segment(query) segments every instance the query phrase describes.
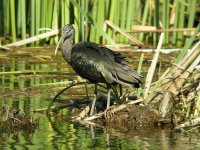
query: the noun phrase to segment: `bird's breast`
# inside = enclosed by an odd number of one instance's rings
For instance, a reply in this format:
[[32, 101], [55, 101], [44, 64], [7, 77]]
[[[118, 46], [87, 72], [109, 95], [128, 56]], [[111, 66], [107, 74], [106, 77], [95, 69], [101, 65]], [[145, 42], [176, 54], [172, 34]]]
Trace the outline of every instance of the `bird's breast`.
[[94, 58], [90, 58], [90, 59], [86, 57], [83, 56], [85, 55], [76, 55], [76, 58], [71, 60], [70, 64], [76, 73], [80, 76], [86, 79], [87, 79], [92, 82], [105, 82], [105, 80], [102, 75], [99, 68], [100, 63], [96, 61], [95, 60]]

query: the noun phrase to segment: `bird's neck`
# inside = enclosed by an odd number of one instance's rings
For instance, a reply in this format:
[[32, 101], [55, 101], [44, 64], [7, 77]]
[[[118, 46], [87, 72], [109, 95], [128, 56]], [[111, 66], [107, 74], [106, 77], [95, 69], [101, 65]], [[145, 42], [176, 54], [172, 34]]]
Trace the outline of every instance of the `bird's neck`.
[[71, 53], [74, 42], [74, 35], [70, 35], [72, 36], [70, 37], [64, 41], [63, 45], [62, 46], [62, 54], [65, 60], [69, 63], [71, 60]]

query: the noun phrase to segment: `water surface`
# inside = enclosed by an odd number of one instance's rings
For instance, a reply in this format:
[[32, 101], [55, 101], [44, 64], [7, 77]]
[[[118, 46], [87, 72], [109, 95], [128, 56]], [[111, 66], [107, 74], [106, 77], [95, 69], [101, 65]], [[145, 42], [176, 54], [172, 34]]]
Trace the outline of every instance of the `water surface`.
[[[32, 131], [22, 130], [10, 132], [4, 132], [0, 133], [0, 145], [1, 149], [66, 149], [148, 149], [157, 150], [164, 149], [200, 149], [200, 144], [199, 131], [187, 132], [176, 132], [170, 129], [139, 129], [135, 128], [130, 131], [120, 131], [100, 126], [92, 126], [87, 124], [73, 123], [66, 117], [71, 110], [64, 109], [48, 118], [46, 115], [38, 113], [34, 114], [30, 111], [43, 108], [48, 106], [52, 98], [55, 94], [73, 81], [79, 82], [81, 81], [68, 64], [63, 60], [61, 55], [54, 56], [53, 53], [55, 47], [49, 47], [47, 48], [41, 48], [17, 49], [11, 52], [0, 52], [0, 106], [5, 104], [15, 108], [19, 108], [27, 114], [32, 114], [36, 118], [40, 118], [40, 125], [34, 132]], [[60, 98], [66, 102], [71, 102], [74, 100], [85, 96], [85, 90], [83, 86], [73, 88], [65, 93]], [[163, 73], [173, 60], [173, 55], [161, 54], [154, 79], [155, 80]], [[131, 68], [137, 69], [140, 54], [132, 52], [123, 52], [129, 59]], [[152, 54], [146, 53], [142, 71], [142, 75], [146, 75], [148, 68], [152, 58]], [[92, 87], [90, 86], [89, 91], [92, 95]]]

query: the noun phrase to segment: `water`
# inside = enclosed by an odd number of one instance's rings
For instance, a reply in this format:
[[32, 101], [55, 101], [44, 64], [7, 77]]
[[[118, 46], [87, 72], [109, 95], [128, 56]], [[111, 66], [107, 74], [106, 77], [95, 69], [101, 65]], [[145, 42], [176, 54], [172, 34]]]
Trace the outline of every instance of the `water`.
[[[119, 131], [108, 127], [96, 126], [92, 126], [87, 124], [75, 123], [72, 122], [66, 117], [70, 110], [64, 109], [48, 118], [46, 115], [38, 113], [34, 114], [30, 111], [46, 107], [49, 105], [51, 99], [58, 91], [62, 89], [73, 80], [80, 80], [70, 67], [66, 64], [61, 55], [53, 56], [54, 47], [48, 47], [50, 48], [18, 49], [13, 52], [0, 52], [0, 105], [6, 104], [12, 107], [19, 108], [27, 114], [32, 114], [36, 118], [40, 119], [39, 129], [38, 127], [35, 131], [21, 130], [16, 130], [11, 133], [6, 132], [0, 133], [0, 149], [49, 149], [131, 149], [150, 149], [154, 150], [177, 149], [200, 149], [200, 144], [199, 131], [197, 130], [185, 133], [177, 132], [170, 129], [133, 129], [130, 131]], [[66, 102], [70, 102], [74, 100], [70, 99], [83, 97], [85, 92], [83, 87], [75, 87], [61, 96], [61, 99], [65, 99]], [[156, 71], [155, 79], [165, 71], [166, 67], [171, 66], [170, 61], [173, 60], [173, 55], [162, 55], [160, 59], [160, 68], [159, 65]], [[125, 52], [131, 62], [131, 68], [136, 69], [138, 62], [139, 55], [134, 53], [129, 54]], [[152, 56], [146, 52], [145, 57], [144, 66], [142, 72], [145, 75]], [[90, 93], [92, 93], [92, 89], [89, 89]], [[58, 84], [62, 82], [64, 84]]]

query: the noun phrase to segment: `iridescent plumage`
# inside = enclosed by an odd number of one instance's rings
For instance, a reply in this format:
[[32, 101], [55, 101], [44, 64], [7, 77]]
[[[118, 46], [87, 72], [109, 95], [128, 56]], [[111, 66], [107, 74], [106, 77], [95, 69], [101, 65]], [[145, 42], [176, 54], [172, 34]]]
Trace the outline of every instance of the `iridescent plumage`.
[[[142, 82], [142, 76], [138, 73], [135, 71], [130, 69], [126, 64], [125, 56], [117, 52], [115, 52], [101, 45], [95, 43], [89, 42], [80, 42], [76, 44], [74, 44], [74, 38], [75, 30], [73, 26], [74, 25], [66, 25], [63, 29], [63, 34], [59, 42], [55, 52], [56, 53], [59, 45], [63, 40], [62, 51], [63, 57], [72, 67], [77, 74], [95, 84], [99, 82], [104, 83], [105, 83], [109, 86], [113, 84], [118, 84], [133, 87], [139, 87], [139, 86]], [[110, 98], [108, 94], [108, 103], [110, 103]], [[94, 97], [93, 104], [93, 106], [96, 100]], [[97, 93], [96, 89], [96, 85], [95, 90]], [[106, 106], [109, 107], [109, 104]], [[110, 95], [110, 90], [109, 93]]]

